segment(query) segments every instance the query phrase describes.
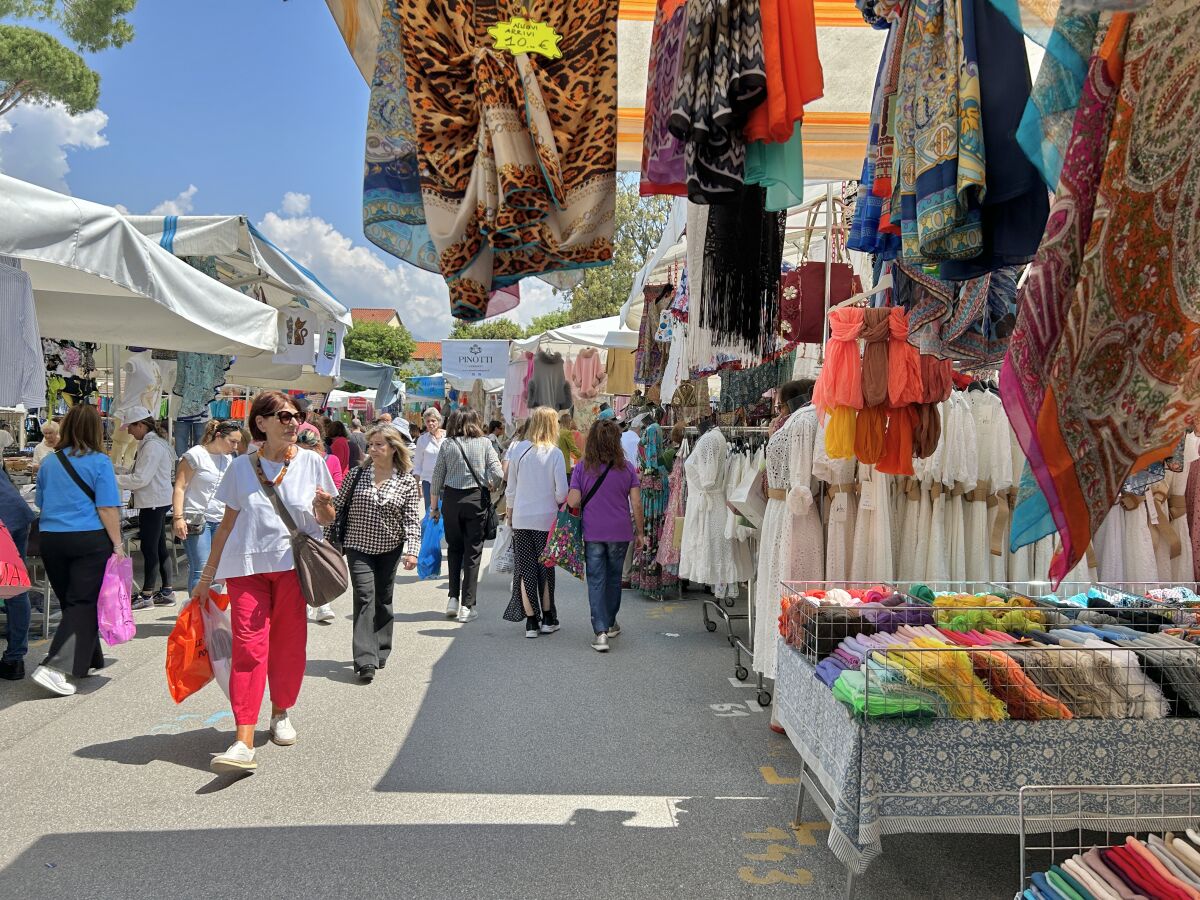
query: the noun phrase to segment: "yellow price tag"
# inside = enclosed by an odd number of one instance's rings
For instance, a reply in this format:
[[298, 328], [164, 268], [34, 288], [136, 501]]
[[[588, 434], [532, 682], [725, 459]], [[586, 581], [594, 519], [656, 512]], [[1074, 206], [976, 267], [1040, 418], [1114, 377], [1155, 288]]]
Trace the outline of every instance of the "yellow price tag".
[[515, 54], [523, 54], [538, 53], [550, 59], [561, 59], [563, 55], [558, 46], [561, 36], [548, 24], [531, 21], [523, 17], [515, 16], [506, 21], [489, 27], [488, 32], [493, 36], [495, 49]]

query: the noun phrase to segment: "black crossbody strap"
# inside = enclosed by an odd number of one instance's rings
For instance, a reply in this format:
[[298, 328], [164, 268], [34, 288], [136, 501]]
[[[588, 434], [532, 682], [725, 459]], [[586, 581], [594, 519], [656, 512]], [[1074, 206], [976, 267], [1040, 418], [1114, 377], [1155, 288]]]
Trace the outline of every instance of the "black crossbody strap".
[[604, 471], [587, 493], [582, 499], [580, 505], [580, 511], [581, 515], [586, 505], [600, 487], [611, 470], [611, 463]]
[[461, 444], [455, 437], [454, 442], [460, 453], [472, 477], [475, 481], [481, 492], [490, 494], [489, 490], [483, 483], [474, 469]]
[[365, 466], [359, 465], [352, 476], [351, 483], [341, 510], [339, 511], [333, 531], [336, 540], [340, 543], [344, 543], [350, 511], [359, 482], [365, 470]]
[[90, 500], [94, 505], [96, 501], [96, 495], [93, 489], [85, 482], [71, 463], [66, 455], [65, 451], [58, 451], [54, 454], [59, 460], [65, 470], [71, 478]]

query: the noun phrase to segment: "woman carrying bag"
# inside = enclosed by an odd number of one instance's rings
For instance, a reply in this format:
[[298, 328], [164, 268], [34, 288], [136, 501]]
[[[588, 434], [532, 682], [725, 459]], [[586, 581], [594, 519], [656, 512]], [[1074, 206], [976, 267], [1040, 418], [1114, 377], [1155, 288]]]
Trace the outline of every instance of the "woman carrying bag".
[[555, 584], [555, 569], [542, 564], [539, 559], [555, 521], [559, 505], [566, 499], [569, 488], [563, 451], [557, 446], [559, 426], [557, 411], [547, 407], [538, 407], [532, 411], [527, 432], [528, 439], [517, 445], [509, 464], [507, 489], [505, 495], [508, 521], [512, 527], [514, 573], [511, 600], [503, 618], [515, 622], [525, 621], [527, 639], [559, 630], [559, 624], [554, 600]]
[[625, 458], [619, 426], [610, 418], [594, 422], [589, 432], [583, 461], [573, 471], [567, 503], [572, 509], [582, 505], [581, 515], [586, 567], [586, 578], [594, 637], [592, 648], [599, 652], [608, 652], [610, 638], [621, 633], [616, 618], [620, 608], [622, 571], [627, 550], [635, 538], [640, 546], [645, 543], [643, 515], [638, 475], [634, 463]]
[[258, 450], [233, 460], [215, 496], [227, 509], [213, 540], [209, 559], [191, 596], [205, 598], [214, 579], [225, 583], [229, 595], [233, 642], [230, 696], [237, 732], [233, 746], [212, 760], [211, 767], [218, 774], [255, 770], [254, 734], [267, 682], [271, 693], [270, 739], [282, 747], [296, 743], [297, 735], [288, 713], [298, 697], [306, 662], [307, 623], [305, 609], [318, 598], [305, 596], [302, 578], [308, 577], [307, 561], [294, 551], [306, 541], [324, 541], [322, 528], [335, 520], [334, 485], [325, 461], [317, 454], [299, 450], [295, 444], [301, 417], [290, 397], [278, 391], [265, 391], [255, 398], [248, 416], [252, 437], [262, 445]]
[[394, 577], [401, 559], [406, 570], [415, 569], [421, 537], [421, 489], [412, 471], [411, 452], [395, 428], [375, 427], [367, 434], [368, 460], [347, 474], [336, 502], [338, 517], [330, 530], [346, 552], [353, 591], [353, 629], [352, 648], [355, 671], [364, 683], [371, 683], [377, 670], [384, 668], [392, 646]]
[[491, 501], [491, 491], [500, 485], [503, 475], [501, 463], [492, 444], [484, 435], [479, 415], [473, 408], [454, 412], [447, 423], [447, 438], [443, 444], [432, 474], [430, 515], [435, 520], [444, 516], [449, 583], [448, 617], [457, 607], [457, 620], [464, 624], [476, 618], [476, 593], [483, 543], [495, 535], [495, 511]]
[[97, 602], [108, 559], [113, 555], [124, 556], [120, 527], [120, 495], [112, 464], [103, 449], [103, 427], [95, 406], [80, 404], [72, 407], [62, 422], [58, 450], [45, 458], [38, 472], [36, 499], [40, 510], [41, 554], [52, 589], [62, 606], [62, 617], [44, 661], [32, 674], [32, 680], [53, 693], [68, 697], [77, 691], [66, 675], [82, 678], [104, 665], [99, 636]]

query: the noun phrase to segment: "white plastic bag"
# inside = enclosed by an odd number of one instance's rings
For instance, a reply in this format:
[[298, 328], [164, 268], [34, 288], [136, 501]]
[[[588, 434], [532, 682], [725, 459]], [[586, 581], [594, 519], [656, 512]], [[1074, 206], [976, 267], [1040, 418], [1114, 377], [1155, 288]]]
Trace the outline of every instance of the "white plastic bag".
[[229, 602], [228, 596], [213, 589], [203, 602], [201, 610], [204, 627], [205, 643], [215, 680], [228, 698], [230, 694], [229, 686], [232, 664], [232, 633]]
[[754, 464], [748, 468], [742, 480], [729, 494], [727, 498], [728, 503], [756, 529], [760, 529], [764, 519], [767, 499], [762, 489], [762, 472], [760, 455], [755, 455]]
[[512, 541], [512, 528], [506, 523], [502, 522], [498, 527], [496, 536], [493, 546], [489, 570], [494, 574], [512, 574], [515, 570], [515, 565]]

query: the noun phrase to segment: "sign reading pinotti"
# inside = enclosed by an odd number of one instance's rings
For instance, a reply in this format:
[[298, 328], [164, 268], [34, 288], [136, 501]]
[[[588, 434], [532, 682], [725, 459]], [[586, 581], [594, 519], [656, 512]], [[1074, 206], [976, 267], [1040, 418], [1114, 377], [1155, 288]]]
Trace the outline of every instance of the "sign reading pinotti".
[[442, 345], [442, 364], [444, 374], [449, 377], [471, 379], [504, 379], [509, 357], [509, 340], [443, 340]]

